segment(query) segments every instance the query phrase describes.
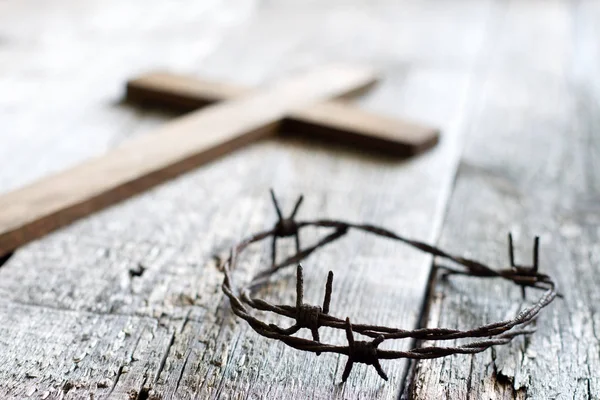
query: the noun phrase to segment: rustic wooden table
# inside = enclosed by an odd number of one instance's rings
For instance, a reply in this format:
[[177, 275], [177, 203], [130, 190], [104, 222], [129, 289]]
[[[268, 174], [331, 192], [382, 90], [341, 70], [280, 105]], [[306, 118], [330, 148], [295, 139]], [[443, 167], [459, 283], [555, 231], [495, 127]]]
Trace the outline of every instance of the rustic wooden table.
[[[137, 3], [114, 0], [68, 1], [0, 0], [0, 192], [6, 192], [107, 151], [135, 135], [143, 135], [173, 116], [164, 112], [143, 110], [119, 104], [126, 79], [157, 67], [255, 86], [331, 60], [369, 64], [383, 71], [385, 80], [361, 102], [365, 108], [399, 117], [407, 116], [442, 127], [442, 141], [432, 152], [401, 162], [343, 148], [294, 139], [267, 139], [18, 249], [0, 268], [0, 398], [170, 399], [207, 398], [536, 398], [600, 398], [600, 329], [598, 264], [600, 260], [600, 84], [600, 6], [599, 2], [458, 0], [449, 2], [253, 0], [160, 2], [153, 0]], [[222, 279], [214, 264], [212, 254], [274, 221], [267, 188], [274, 187], [289, 208], [300, 191], [307, 195], [301, 214], [376, 223], [500, 267], [507, 265], [506, 234], [510, 229], [516, 234], [519, 258], [527, 257], [533, 235], [541, 234], [541, 269], [555, 277], [564, 295], [540, 315], [537, 334], [473, 356], [461, 355], [421, 362], [383, 361], [391, 381], [383, 382], [372, 368], [356, 365], [346, 385], [339, 384], [346, 357], [302, 353], [263, 338], [233, 317], [219, 287]], [[511, 316], [520, 304], [520, 291], [506, 284], [455, 277], [448, 280], [430, 279], [432, 259], [402, 246], [351, 237], [306, 262], [316, 267], [305, 269], [306, 298], [319, 302], [327, 268], [337, 272], [332, 309], [358, 320], [411, 328], [422, 325], [467, 328]], [[293, 304], [294, 273], [267, 293], [270, 299]], [[245, 271], [250, 276], [270, 255], [267, 247]], [[327, 332], [326, 339], [343, 341], [343, 332]], [[385, 301], [374, 299], [374, 290], [385, 294]]]

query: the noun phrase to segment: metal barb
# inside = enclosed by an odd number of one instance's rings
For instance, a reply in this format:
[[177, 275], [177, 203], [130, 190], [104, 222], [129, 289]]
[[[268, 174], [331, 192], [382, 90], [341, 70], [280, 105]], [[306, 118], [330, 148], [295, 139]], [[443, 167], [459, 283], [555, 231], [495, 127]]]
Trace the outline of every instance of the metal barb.
[[296, 295], [296, 307], [298, 310], [302, 307], [303, 303], [303, 297], [304, 293], [303, 286], [303, 270], [301, 264], [298, 264], [297, 269]]
[[522, 299], [526, 299], [526, 287], [535, 287], [536, 283], [545, 277], [545, 275], [539, 274], [539, 236], [535, 236], [533, 248], [533, 261], [530, 267], [518, 265], [514, 262], [514, 250], [512, 236], [509, 232], [508, 236], [509, 248], [509, 257], [511, 265], [511, 268], [514, 274], [514, 282], [521, 286], [521, 293]]
[[303, 195], [300, 195], [296, 203], [292, 212], [288, 218], [284, 218], [278, 201], [272, 188], [270, 190], [271, 197], [279, 220], [275, 224], [272, 240], [271, 257], [272, 261], [271, 265], [273, 268], [276, 264], [277, 246], [277, 240], [278, 238], [294, 236], [297, 254], [301, 252], [301, 246], [299, 234], [299, 227], [295, 220], [295, 217], [303, 200]]
[[532, 268], [533, 272], [537, 273], [538, 272], [539, 248], [539, 236], [535, 236], [534, 240], [533, 259], [533, 266]]
[[513, 240], [512, 233], [509, 232], [508, 235], [508, 241], [509, 257], [510, 265], [511, 267], [515, 267], [514, 253]]
[[[309, 328], [315, 342], [320, 342], [319, 328], [322, 326], [321, 316], [328, 314], [331, 299], [333, 276], [331, 270], [328, 275], [323, 305], [323, 308], [303, 303], [304, 292], [303, 267], [298, 263], [296, 278], [296, 305], [294, 309], [295, 323], [290, 327], [286, 329], [280, 329], [277, 325], [271, 324], [269, 326], [280, 334], [290, 335], [295, 333], [302, 328]], [[321, 351], [316, 351], [317, 356], [321, 354]]]
[[332, 271], [329, 271], [327, 280], [323, 305], [323, 313], [328, 315], [329, 311], [331, 298], [332, 290], [333, 279], [334, 275]]
[[276, 264], [277, 244], [277, 236], [273, 235], [272, 240], [271, 258], [272, 262], [271, 263], [271, 267], [274, 268]]
[[273, 204], [276, 210], [277, 216], [278, 214], [278, 219], [281, 221], [283, 218], [280, 207], [279, 208], [278, 200], [277, 200], [273, 189], [270, 189], [270, 192]]
[[377, 348], [384, 340], [384, 336], [380, 335], [370, 342], [362, 341], [355, 341], [353, 335], [352, 325], [348, 316], [346, 319], [346, 335], [348, 343], [348, 358], [342, 377], [342, 381], [345, 382], [349, 376], [355, 362], [362, 363], [369, 365], [373, 365], [380, 377], [387, 381], [388, 379], [380, 364], [377, 352]]
[[303, 201], [303, 195], [300, 195], [289, 218], [291, 219], [295, 218], [296, 213], [298, 212], [299, 208]]

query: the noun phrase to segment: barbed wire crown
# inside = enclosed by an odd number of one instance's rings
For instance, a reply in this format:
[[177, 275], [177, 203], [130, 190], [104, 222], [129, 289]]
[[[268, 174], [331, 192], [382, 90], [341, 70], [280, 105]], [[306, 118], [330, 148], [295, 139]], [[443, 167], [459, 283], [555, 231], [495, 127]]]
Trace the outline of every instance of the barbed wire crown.
[[[248, 323], [252, 329], [262, 336], [280, 341], [293, 348], [314, 353], [338, 353], [348, 357], [341, 381], [346, 381], [355, 362], [373, 366], [381, 378], [388, 380], [379, 360], [400, 359], [424, 359], [437, 358], [455, 354], [472, 354], [484, 351], [492, 346], [507, 344], [515, 337], [532, 334], [536, 330], [527, 326], [535, 320], [542, 309], [552, 302], [557, 295], [555, 284], [549, 276], [539, 272], [539, 237], [534, 238], [532, 266], [517, 265], [515, 261], [512, 234], [508, 235], [509, 268], [493, 269], [480, 262], [450, 254], [432, 245], [406, 238], [386, 229], [366, 224], [357, 224], [334, 220], [296, 221], [295, 217], [303, 200], [301, 195], [288, 218], [284, 217], [275, 195], [271, 189], [271, 196], [279, 220], [272, 229], [254, 234], [231, 248], [229, 257], [219, 265], [224, 274], [222, 290], [229, 299], [233, 313]], [[329, 270], [322, 305], [304, 304], [303, 268], [299, 263], [315, 251], [345, 236], [352, 230], [361, 231], [403, 243], [424, 252], [453, 262], [458, 267], [441, 267], [449, 274], [457, 274], [482, 278], [496, 278], [510, 281], [520, 287], [524, 299], [526, 287], [544, 291], [530, 306], [522, 308], [512, 319], [487, 324], [467, 330], [439, 328], [422, 328], [411, 330], [367, 324], [352, 323], [349, 318], [340, 318], [330, 314], [330, 304], [332, 299], [334, 274]], [[247, 285], [236, 288], [233, 284], [232, 273], [235, 269], [239, 256], [249, 245], [271, 238], [271, 265], [257, 274]], [[268, 283], [270, 278], [281, 269], [296, 265], [296, 304], [292, 306], [283, 304], [275, 304], [251, 296], [257, 288]], [[468, 343], [452, 346], [443, 345], [416, 347], [406, 351], [383, 350], [378, 347], [385, 341], [407, 339], [432, 342], [441, 342], [458, 339], [466, 339]], [[299, 235], [301, 228], [312, 227], [334, 229], [312, 246], [302, 248]], [[343, 329], [346, 333], [347, 346], [342, 346], [320, 342], [319, 328]], [[254, 316], [251, 310], [265, 311], [289, 318], [295, 322], [288, 328], [266, 323]], [[297, 253], [277, 263], [277, 239], [294, 236]], [[294, 336], [301, 329], [310, 329], [312, 340]], [[365, 341], [355, 340], [355, 333], [370, 339]]]

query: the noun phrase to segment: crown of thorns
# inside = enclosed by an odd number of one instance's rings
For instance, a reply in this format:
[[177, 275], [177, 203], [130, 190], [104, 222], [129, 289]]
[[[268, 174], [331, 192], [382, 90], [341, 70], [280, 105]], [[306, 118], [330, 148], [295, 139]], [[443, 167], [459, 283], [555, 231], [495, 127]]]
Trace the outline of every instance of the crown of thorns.
[[[449, 254], [434, 246], [406, 238], [386, 229], [366, 224], [356, 224], [334, 220], [296, 221], [295, 216], [303, 200], [300, 195], [290, 216], [284, 217], [272, 189], [271, 196], [279, 219], [272, 229], [254, 234], [231, 248], [229, 256], [220, 266], [224, 274], [223, 292], [230, 300], [231, 308], [235, 315], [243, 319], [259, 334], [265, 337], [278, 340], [293, 348], [314, 353], [339, 353], [348, 357], [341, 381], [346, 381], [355, 362], [373, 366], [381, 378], [388, 379], [380, 364], [380, 360], [405, 358], [410, 359], [424, 359], [437, 358], [455, 354], [472, 354], [481, 352], [492, 346], [506, 344], [516, 336], [532, 334], [535, 330], [526, 326], [536, 319], [540, 311], [554, 300], [557, 295], [555, 284], [549, 276], [538, 271], [539, 236], [534, 238], [532, 266], [515, 265], [512, 235], [508, 234], [508, 244], [510, 267], [503, 269], [493, 269], [480, 262]], [[349, 318], [341, 319], [330, 314], [330, 305], [333, 288], [333, 272], [329, 271], [325, 287], [323, 306], [307, 304], [303, 302], [303, 270], [299, 262], [318, 249], [343, 237], [351, 230], [358, 230], [404, 243], [426, 253], [452, 261], [457, 267], [440, 266], [450, 274], [457, 274], [482, 278], [497, 278], [509, 281], [521, 287], [522, 295], [525, 299], [525, 287], [543, 290], [541, 296], [529, 306], [522, 309], [512, 319], [487, 324], [468, 330], [437, 328], [423, 328], [411, 330], [365, 324], [352, 324]], [[259, 272], [246, 286], [235, 288], [231, 277], [239, 255], [251, 244], [262, 241], [271, 237], [272, 253], [271, 266]], [[297, 264], [296, 305], [273, 304], [251, 296], [258, 287], [268, 283], [271, 276], [282, 269]], [[437, 342], [458, 339], [468, 339], [469, 343], [453, 346], [434, 346], [418, 347], [405, 351], [382, 350], [377, 347], [385, 341], [408, 338]], [[333, 232], [326, 236], [310, 247], [301, 248], [299, 232], [300, 228], [309, 227], [333, 228]], [[295, 320], [288, 329], [265, 323], [251, 314], [252, 309], [270, 312]], [[327, 344], [320, 341], [319, 331], [321, 327], [346, 330], [347, 346]], [[277, 263], [277, 239], [294, 236], [297, 253]], [[302, 328], [310, 329], [313, 340], [294, 336]], [[355, 333], [371, 339], [366, 341], [355, 340]]]

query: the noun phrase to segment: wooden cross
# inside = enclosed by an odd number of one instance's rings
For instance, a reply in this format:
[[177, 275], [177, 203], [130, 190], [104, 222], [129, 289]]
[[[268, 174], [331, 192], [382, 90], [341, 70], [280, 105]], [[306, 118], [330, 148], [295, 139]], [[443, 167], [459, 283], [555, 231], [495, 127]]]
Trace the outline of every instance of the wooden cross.
[[439, 133], [434, 129], [364, 112], [343, 103], [327, 101], [359, 92], [375, 83], [375, 75], [369, 70], [344, 66], [326, 66], [307, 74], [292, 78], [256, 93], [237, 87], [200, 81], [196, 79], [165, 74], [151, 74], [128, 82], [127, 97], [131, 100], [151, 101], [188, 108], [192, 108], [221, 100], [227, 100], [175, 119], [161, 127], [155, 133], [136, 138], [103, 155], [0, 197], [0, 256], [7, 254], [22, 245], [84, 216], [136, 194], [254, 141], [275, 134], [283, 121], [292, 129], [328, 138], [333, 138], [362, 147], [370, 147], [403, 156], [417, 153], [435, 144]]
[[[428, 149], [437, 143], [439, 136], [438, 130], [431, 127], [368, 112], [342, 101], [322, 101], [291, 111], [280, 122], [278, 133], [294, 133], [334, 141], [357, 148], [373, 150], [397, 157], [413, 156]], [[127, 100], [134, 103], [148, 104], [188, 111], [219, 102], [244, 97], [253, 92], [250, 88], [225, 83], [202, 80], [197, 77], [160, 72], [153, 72], [128, 81], [126, 96]], [[344, 97], [355, 95], [370, 87], [375, 79], [356, 90], [346, 93]]]

